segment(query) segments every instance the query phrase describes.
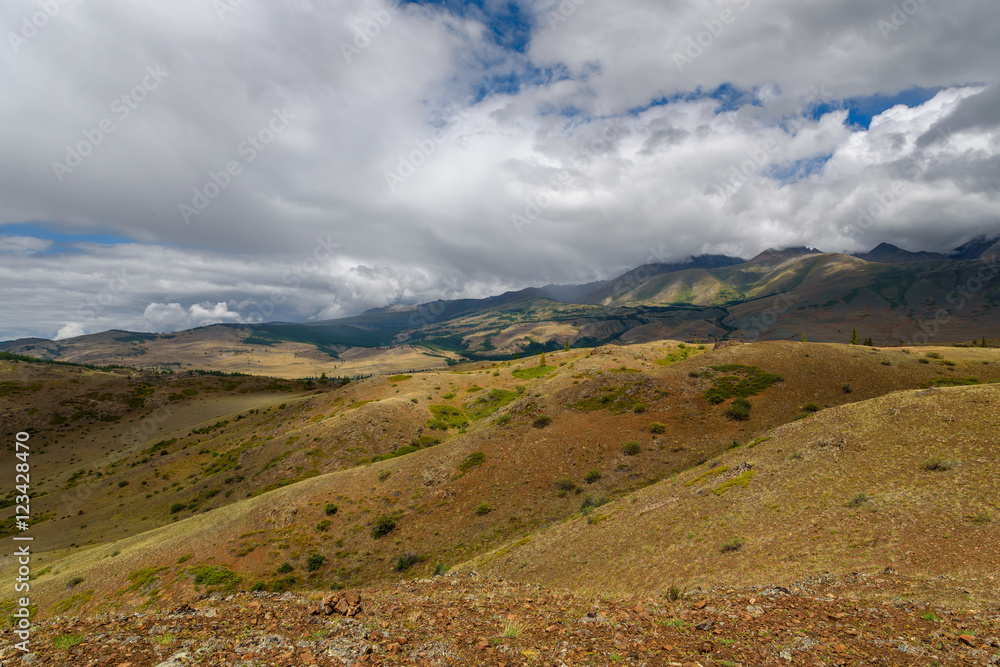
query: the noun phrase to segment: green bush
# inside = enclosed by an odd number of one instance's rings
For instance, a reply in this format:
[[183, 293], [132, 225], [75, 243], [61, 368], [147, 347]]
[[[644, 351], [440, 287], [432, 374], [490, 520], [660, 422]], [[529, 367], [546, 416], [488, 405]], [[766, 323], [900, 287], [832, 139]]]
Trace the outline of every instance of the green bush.
[[317, 524], [315, 528], [317, 532], [325, 532], [329, 529], [332, 524], [332, 521], [328, 519], [324, 519]]
[[287, 561], [281, 564], [277, 569], [276, 572], [280, 574], [285, 574], [289, 573], [293, 571], [293, 566]]
[[169, 509], [170, 513], [175, 514], [180, 512], [187, 508], [187, 504], [183, 503], [174, 503]]
[[741, 538], [735, 538], [727, 542], [722, 545], [720, 549], [720, 553], [726, 553], [735, 552], [741, 550], [745, 544], [745, 540]]
[[739, 421], [747, 421], [750, 417], [751, 405], [749, 401], [744, 398], [737, 398], [727, 409], [725, 413], [729, 419]]
[[588, 484], [592, 484], [597, 481], [601, 478], [601, 473], [597, 469], [593, 469], [584, 474], [584, 481], [588, 483]]
[[324, 511], [327, 516], [331, 516], [337, 513], [339, 508], [335, 503], [331, 502], [327, 502], [324, 506]]
[[477, 515], [482, 516], [490, 513], [493, 509], [491, 504], [487, 502], [483, 502], [477, 506], [475, 511]]
[[869, 500], [869, 496], [865, 493], [858, 493], [845, 503], [845, 507], [851, 508], [855, 508], [859, 507], [863, 505]]
[[473, 468], [482, 464], [485, 460], [485, 456], [483, 452], [474, 452], [469, 454], [459, 467], [462, 472], [467, 472]]
[[622, 452], [627, 456], [633, 456], [638, 455], [641, 451], [641, 444], [637, 441], [629, 441], [622, 446]]
[[388, 534], [395, 529], [396, 525], [395, 519], [388, 515], [381, 515], [376, 521], [371, 532], [373, 538], [378, 539]]
[[318, 570], [325, 564], [327, 559], [324, 555], [316, 553], [308, 555], [307, 562], [307, 571], [312, 572]]
[[398, 573], [404, 571], [421, 561], [421, 557], [413, 552], [406, 552], [405, 554], [399, 557], [395, 569]]
[[547, 415], [541, 415], [532, 422], [532, 426], [539, 429], [544, 428], [549, 425], [552, 421], [551, 417]]
[[666, 425], [659, 422], [655, 422], [649, 425], [649, 429], [650, 433], [657, 434], [661, 434], [665, 433], [666, 429]]
[[802, 410], [805, 411], [814, 413], [820, 411], [820, 406], [814, 402], [810, 402], [803, 406]]

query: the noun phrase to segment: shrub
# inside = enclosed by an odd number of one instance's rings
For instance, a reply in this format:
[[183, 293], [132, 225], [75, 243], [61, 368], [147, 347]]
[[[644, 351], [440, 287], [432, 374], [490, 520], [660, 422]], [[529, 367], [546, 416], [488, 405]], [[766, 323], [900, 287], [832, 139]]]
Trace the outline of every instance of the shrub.
[[661, 434], [665, 433], [666, 429], [666, 425], [662, 423], [658, 422], [653, 422], [648, 428], [650, 433], [657, 434]]
[[676, 585], [672, 584], [664, 594], [664, 597], [669, 601], [676, 601], [681, 600], [684, 596], [684, 590]]
[[190, 573], [194, 574], [194, 583], [198, 585], [213, 586], [219, 586], [224, 590], [231, 590], [240, 582], [241, 578], [238, 574], [224, 566], [199, 566], [189, 570]]
[[749, 401], [744, 398], [737, 398], [727, 409], [725, 413], [730, 420], [745, 421], [750, 418], [751, 405]]
[[327, 559], [323, 554], [313, 553], [307, 559], [307, 571], [312, 572], [318, 570], [325, 564]]
[[565, 496], [569, 492], [577, 490], [577, 484], [570, 478], [566, 477], [564, 478], [560, 478], [552, 482], [558, 491], [558, 495], [561, 497]]
[[396, 526], [396, 521], [391, 516], [383, 515], [376, 520], [371, 532], [373, 538], [378, 539], [390, 533]]
[[584, 481], [589, 484], [592, 484], [597, 481], [602, 477], [600, 473], [597, 469], [593, 469], [584, 474]]
[[637, 414], [641, 414], [646, 412], [649, 407], [648, 405], [643, 403], [639, 403], [633, 408], [633, 412]]
[[502, 414], [493, 422], [497, 425], [503, 425], [507, 423], [511, 420], [511, 416], [508, 414]]
[[484, 462], [485, 456], [483, 452], [474, 452], [469, 454], [459, 467], [462, 472], [467, 472], [473, 468], [479, 466]]
[[331, 516], [337, 513], [339, 508], [335, 503], [331, 502], [327, 502], [324, 506], [324, 511], [327, 516]]
[[379, 481], [384, 481], [390, 477], [392, 473], [388, 470], [381, 470], [378, 476]]
[[942, 357], [943, 356], [939, 353], [933, 352], [929, 352], [925, 354], [925, 357], [929, 359], [941, 359]]
[[265, 583], [262, 581], [257, 581], [250, 589], [251, 592], [265, 591]]
[[409, 551], [399, 557], [395, 569], [398, 573], [404, 571], [421, 561], [421, 556]]
[[919, 360], [918, 358], [918, 363], [925, 364], [929, 364], [930, 362], [928, 359], [924, 358], [920, 358]]
[[802, 410], [805, 411], [814, 413], [820, 411], [820, 406], [814, 402], [810, 402], [803, 406]]
[[482, 516], [487, 514], [491, 512], [493, 508], [491, 504], [487, 502], [483, 502], [476, 507], [475, 512], [477, 515]]
[[123, 488], [129, 484], [130, 483], [126, 480], [121, 480], [117, 483], [119, 488]]
[[67, 588], [72, 588], [84, 581], [84, 578], [79, 576], [74, 576], [68, 580], [67, 584]]
[[316, 526], [316, 532], [325, 532], [329, 529], [332, 524], [332, 521], [328, 519], [321, 520]]
[[280, 574], [285, 574], [289, 573], [293, 571], [293, 566], [287, 561], [281, 564], [277, 569], [276, 572]]
[[608, 503], [608, 499], [603, 497], [597, 497], [597, 498], [586, 495], [581, 505], [581, 512], [585, 515], [589, 514], [592, 510]]
[[532, 422], [532, 426], [539, 429], [544, 428], [549, 425], [552, 421], [551, 417], [547, 415], [541, 415]]
[[438, 562], [435, 566], [432, 576], [440, 576], [446, 573], [449, 568], [443, 562]]
[[169, 508], [170, 514], [175, 514], [180, 512], [187, 508], [187, 504], [183, 503], [175, 503]]
[[735, 552], [741, 550], [745, 544], [745, 540], [741, 538], [735, 538], [723, 544], [720, 549], [720, 553], [726, 553]]
[[852, 387], [848, 384], [844, 384], [842, 388], [843, 393], [845, 394], [849, 394], [853, 392], [853, 391]]
[[952, 465], [948, 462], [940, 458], [935, 457], [925, 462], [923, 467], [927, 471], [946, 471], [951, 469]]
[[629, 456], [633, 456], [638, 455], [641, 451], [641, 444], [637, 441], [629, 441], [622, 446], [622, 451], [624, 455]]
[[851, 508], [855, 508], [859, 507], [863, 505], [869, 500], [869, 496], [865, 493], [858, 493], [845, 503], [845, 507]]

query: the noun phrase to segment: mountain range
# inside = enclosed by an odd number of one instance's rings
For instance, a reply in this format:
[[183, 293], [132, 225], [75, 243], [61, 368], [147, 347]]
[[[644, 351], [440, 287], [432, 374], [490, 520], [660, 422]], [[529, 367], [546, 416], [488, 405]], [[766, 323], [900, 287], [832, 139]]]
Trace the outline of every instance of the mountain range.
[[204, 367], [203, 358], [209, 355], [220, 370], [266, 373], [296, 377], [335, 371], [353, 375], [438, 367], [461, 359], [502, 360], [545, 351], [614, 343], [637, 343], [666, 338], [706, 341], [808, 340], [819, 342], [848, 342], [854, 334], [877, 345], [948, 343], [988, 338], [1000, 328], [1000, 238], [980, 238], [949, 253], [911, 252], [884, 242], [865, 254], [848, 255], [804, 247], [766, 250], [749, 259], [717, 255], [700, 255], [679, 263], [652, 263], [637, 267], [612, 280], [579, 285], [554, 285], [518, 290], [483, 299], [442, 300], [416, 305], [395, 304], [339, 319], [303, 323], [281, 322], [209, 326], [177, 333], [155, 334], [114, 331], [55, 341], [33, 338], [0, 343], [0, 351], [76, 363], [137, 365], [144, 367]]

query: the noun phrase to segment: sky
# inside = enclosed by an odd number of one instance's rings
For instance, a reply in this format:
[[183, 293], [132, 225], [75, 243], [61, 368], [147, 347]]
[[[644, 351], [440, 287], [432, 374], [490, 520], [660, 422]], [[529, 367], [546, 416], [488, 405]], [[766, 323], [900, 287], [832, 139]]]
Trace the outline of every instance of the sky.
[[638, 265], [710, 252], [749, 257], [766, 248], [806, 245], [833, 252], [863, 252], [884, 241], [912, 250], [946, 251], [980, 235], [1000, 236], [1000, 5], [992, 0], [813, 0], [507, 0], [390, 2], [375, 0], [9, 0], [0, 7], [0, 338], [63, 338], [110, 329], [166, 332], [219, 322], [310, 321], [347, 316], [387, 304], [487, 296], [532, 285], [581, 283], [610, 278]]

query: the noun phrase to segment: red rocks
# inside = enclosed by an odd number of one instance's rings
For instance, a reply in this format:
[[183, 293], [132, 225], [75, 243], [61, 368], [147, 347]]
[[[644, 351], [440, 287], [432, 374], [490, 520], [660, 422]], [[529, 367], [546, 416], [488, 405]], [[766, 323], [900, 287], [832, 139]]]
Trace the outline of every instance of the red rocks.
[[324, 597], [317, 608], [313, 613], [315, 615], [331, 615], [335, 613], [344, 616], [352, 617], [358, 614], [361, 610], [361, 596], [355, 591], [350, 591], [342, 595], [332, 593]]

